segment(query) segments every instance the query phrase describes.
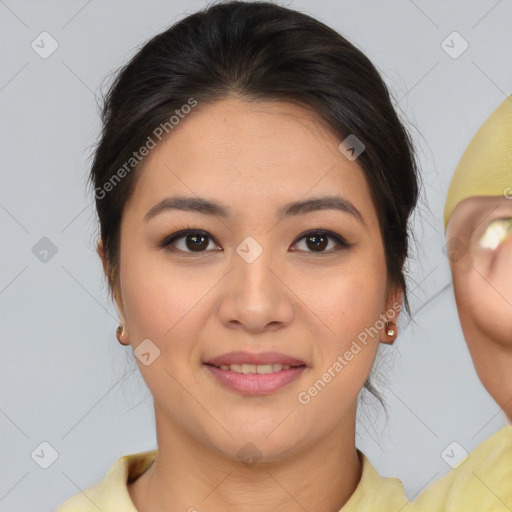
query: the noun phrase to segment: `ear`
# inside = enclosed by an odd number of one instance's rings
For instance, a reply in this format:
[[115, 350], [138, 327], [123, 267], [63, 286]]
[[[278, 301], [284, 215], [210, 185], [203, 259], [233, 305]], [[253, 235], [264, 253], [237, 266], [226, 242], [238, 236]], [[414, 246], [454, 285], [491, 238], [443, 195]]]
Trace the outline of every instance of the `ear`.
[[103, 240], [99, 237], [96, 250], [98, 255], [99, 256], [102, 263], [103, 268], [105, 276], [108, 277], [108, 271], [107, 269], [108, 267], [103, 247]]
[[395, 311], [395, 317], [388, 320], [397, 322], [398, 317], [402, 308], [403, 295], [403, 290], [398, 287], [394, 287], [388, 295], [388, 299], [386, 305], [387, 310], [391, 310]]
[[[97, 244], [97, 253], [101, 260], [105, 276], [108, 283], [109, 277], [109, 268], [107, 259], [105, 255], [103, 244], [103, 240], [100, 238]], [[113, 285], [115, 286], [114, 293], [114, 299], [115, 304], [120, 320], [120, 324], [126, 326], [126, 323], [124, 315], [124, 310], [117, 285]]]

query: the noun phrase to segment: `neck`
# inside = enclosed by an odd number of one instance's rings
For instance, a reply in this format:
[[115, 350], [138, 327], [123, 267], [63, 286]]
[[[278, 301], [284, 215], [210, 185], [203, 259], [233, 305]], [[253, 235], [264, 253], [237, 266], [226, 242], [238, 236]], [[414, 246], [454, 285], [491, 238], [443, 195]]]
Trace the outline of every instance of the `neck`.
[[288, 512], [338, 512], [354, 492], [361, 477], [362, 467], [355, 448], [355, 410], [337, 425], [327, 436], [297, 453], [272, 461], [259, 460], [253, 463], [245, 463], [225, 456], [199, 442], [176, 425], [162, 420], [163, 416], [158, 414], [155, 406], [157, 425], [158, 453], [154, 462], [146, 472], [128, 487], [130, 496], [138, 512], [210, 511], [235, 512], [253, 512], [267, 509]]

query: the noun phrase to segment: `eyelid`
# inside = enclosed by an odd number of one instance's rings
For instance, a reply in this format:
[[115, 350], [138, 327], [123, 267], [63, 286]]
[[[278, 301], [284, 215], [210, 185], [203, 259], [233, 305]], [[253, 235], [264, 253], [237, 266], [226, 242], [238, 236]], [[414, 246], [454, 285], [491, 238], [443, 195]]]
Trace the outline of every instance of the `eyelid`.
[[[299, 234], [291, 246], [295, 245], [308, 236], [318, 235], [325, 236], [335, 241], [337, 248], [326, 251], [321, 251], [317, 252], [313, 251], [293, 251], [296, 252], [303, 252], [320, 255], [328, 255], [344, 249], [348, 249], [355, 245], [354, 243], [350, 243], [342, 236], [328, 229], [317, 228], [307, 230]], [[198, 233], [208, 238], [218, 245], [220, 245], [213, 236], [212, 236], [207, 232], [199, 228], [187, 227], [177, 231], [165, 237], [161, 242], [157, 243], [158, 247], [165, 249], [171, 252], [176, 252], [186, 254], [201, 254], [209, 251], [199, 251], [196, 253], [193, 251], [184, 251], [180, 249], [171, 248], [173, 243], [189, 234]]]
[[[354, 244], [348, 242], [345, 238], [338, 234], [334, 232], [327, 229], [318, 228], [314, 229], [307, 230], [300, 234], [293, 243], [292, 245], [296, 244], [303, 239], [307, 237], [307, 235], [313, 235], [317, 234], [329, 238], [333, 239], [337, 244], [337, 248], [326, 251], [321, 251], [316, 254], [321, 255], [325, 254], [326, 255], [331, 254], [339, 250], [351, 248]], [[315, 252], [316, 251], [304, 251], [307, 253], [315, 254]]]
[[[208, 238], [218, 245], [219, 245], [215, 238], [207, 232], [203, 230], [198, 228], [187, 227], [176, 231], [169, 235], [164, 237], [157, 245], [158, 247], [166, 249], [173, 252], [179, 252], [183, 253], [194, 254], [194, 251], [183, 251], [179, 249], [171, 248], [173, 249], [168, 248], [175, 242], [180, 239], [185, 237], [190, 234], [199, 234]], [[199, 254], [200, 252], [196, 253]]]

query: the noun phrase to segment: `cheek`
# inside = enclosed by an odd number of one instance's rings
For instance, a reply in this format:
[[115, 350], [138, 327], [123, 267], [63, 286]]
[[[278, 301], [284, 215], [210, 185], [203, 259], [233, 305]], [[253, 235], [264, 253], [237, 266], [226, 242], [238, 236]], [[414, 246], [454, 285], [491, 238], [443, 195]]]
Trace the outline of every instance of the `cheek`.
[[199, 305], [206, 292], [214, 286], [215, 281], [206, 274], [204, 278], [198, 278], [197, 269], [181, 267], [178, 272], [162, 255], [143, 251], [139, 253], [127, 251], [121, 270], [121, 285], [128, 329], [132, 343], [135, 347], [142, 340], [148, 338], [154, 341], [164, 355], [169, 351], [169, 347], [172, 346], [173, 362], [180, 363], [186, 360], [185, 354], [190, 350], [186, 341], [191, 338], [190, 334], [201, 322], [197, 316], [201, 311]]
[[332, 326], [332, 330], [343, 339], [355, 336], [364, 329], [375, 323], [381, 313], [385, 313], [386, 291], [386, 270], [383, 260], [372, 256], [365, 258], [363, 254], [360, 258], [354, 258], [352, 264], [346, 267], [340, 266], [337, 270], [332, 272], [330, 279], [323, 283], [321, 291], [317, 286], [310, 294], [315, 297], [315, 302], [318, 307], [329, 319], [328, 324]]
[[[183, 422], [184, 428], [188, 428], [186, 418], [205, 413], [183, 390], [184, 383], [188, 383], [187, 388], [191, 385], [191, 360], [198, 349], [199, 332], [202, 326], [200, 301], [215, 282], [198, 282], [192, 271], [182, 271], [176, 272], [161, 258], [137, 256], [133, 253], [124, 260], [121, 279], [127, 324], [130, 339], [139, 370], [156, 403], [167, 410], [167, 415], [178, 423]], [[141, 355], [143, 345], [150, 354], [150, 361], [147, 365]], [[151, 340], [151, 344], [141, 345], [141, 349], [137, 350], [138, 344], [147, 339]], [[181, 411], [177, 417], [175, 411]], [[189, 411], [186, 415], [182, 411]]]
[[355, 398], [364, 384], [374, 362], [383, 328], [385, 324], [380, 315], [386, 312], [386, 271], [383, 260], [371, 257], [366, 258], [362, 257], [354, 259], [352, 265], [333, 270], [329, 279], [308, 280], [307, 289], [303, 288], [299, 296], [310, 297], [303, 314], [309, 318], [310, 325], [318, 325], [312, 333], [318, 353], [317, 366], [311, 379], [312, 383], [320, 378], [320, 386], [327, 382], [329, 390], [316, 403], [328, 407], [342, 407]]

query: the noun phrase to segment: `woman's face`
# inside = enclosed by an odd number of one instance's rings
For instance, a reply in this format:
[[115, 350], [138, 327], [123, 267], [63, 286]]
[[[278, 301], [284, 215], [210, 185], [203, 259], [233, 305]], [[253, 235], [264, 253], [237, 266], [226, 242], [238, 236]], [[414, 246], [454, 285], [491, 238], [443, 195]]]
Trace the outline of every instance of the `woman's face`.
[[[141, 373], [154, 398], [156, 419], [160, 432], [183, 433], [229, 457], [242, 457], [250, 445], [266, 461], [294, 453], [325, 438], [352, 431], [357, 396], [369, 374], [383, 331], [383, 314], [402, 297], [388, 290], [384, 248], [376, 214], [367, 183], [357, 160], [351, 161], [337, 148], [341, 141], [305, 109], [285, 102], [245, 102], [231, 98], [211, 104], [200, 104], [146, 157], [139, 182], [123, 214], [121, 230], [118, 306]], [[299, 368], [260, 367], [255, 370], [274, 373], [254, 375], [213, 368], [206, 362], [235, 350], [257, 355], [271, 351], [298, 360]], [[194, 208], [161, 208], [148, 215], [164, 199], [186, 197]], [[183, 230], [191, 232], [170, 241], [169, 236]], [[332, 236], [314, 234], [315, 229], [330, 231]], [[199, 208], [199, 200], [217, 205]], [[331, 206], [320, 199], [332, 197]], [[318, 204], [307, 202], [319, 198]]]

